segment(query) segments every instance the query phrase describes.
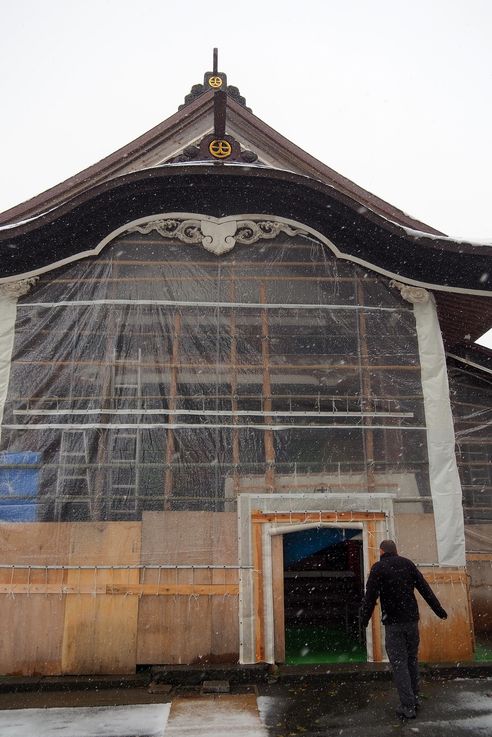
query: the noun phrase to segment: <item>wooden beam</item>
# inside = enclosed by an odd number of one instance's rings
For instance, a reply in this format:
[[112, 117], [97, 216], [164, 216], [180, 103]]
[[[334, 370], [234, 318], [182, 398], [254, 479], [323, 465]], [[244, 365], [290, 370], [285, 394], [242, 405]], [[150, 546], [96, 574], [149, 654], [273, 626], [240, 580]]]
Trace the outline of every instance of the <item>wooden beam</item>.
[[138, 583], [130, 584], [108, 584], [102, 583], [95, 585], [61, 584], [25, 584], [16, 583], [12, 584], [0, 584], [0, 594], [11, 595], [74, 595], [114, 595], [185, 596], [237, 596], [239, 592], [239, 585], [231, 583], [225, 584], [142, 584]]
[[[160, 595], [169, 596], [173, 595], [182, 596], [223, 596], [227, 595], [234, 596], [238, 595], [239, 591], [239, 584], [213, 583], [209, 583], [199, 584], [195, 583], [183, 584], [158, 584], [146, 584], [110, 585], [106, 586], [106, 594], [127, 595], [127, 594], [140, 595]], [[208, 571], [209, 575], [213, 572]]]
[[[386, 516], [383, 512], [314, 512], [310, 513], [298, 512], [278, 512], [268, 513], [257, 511], [252, 513], [252, 519], [253, 523], [281, 522], [309, 523], [324, 522], [351, 522], [356, 523], [369, 521], [371, 522], [384, 520]], [[376, 563], [377, 557], [373, 559]]]
[[[266, 310], [262, 310], [261, 316], [262, 336], [261, 344], [262, 350], [263, 380], [263, 410], [267, 413], [272, 410], [272, 403], [270, 373], [270, 343], [268, 319], [268, 314]], [[274, 447], [273, 430], [265, 430], [264, 438], [265, 458], [266, 467], [265, 476], [266, 487], [269, 491], [273, 492], [275, 488], [275, 451]], [[267, 304], [266, 283], [262, 283], [260, 287], [260, 294], [259, 301], [263, 304]], [[271, 424], [272, 420], [271, 416], [265, 414], [264, 419], [265, 424]]]
[[[231, 346], [230, 351], [231, 373], [230, 381], [231, 391], [231, 409], [233, 413], [238, 411], [237, 390], [238, 386], [237, 373], [237, 332], [235, 311], [231, 309], [230, 322], [230, 330]], [[236, 498], [240, 490], [240, 482], [239, 471], [240, 455], [239, 434], [237, 430], [233, 428], [232, 433], [232, 451], [233, 473], [233, 483], [234, 495]], [[236, 297], [235, 275], [230, 287], [230, 297], [231, 301], [235, 301]], [[235, 426], [238, 422], [238, 415], [233, 415], [232, 421]]]
[[[170, 384], [168, 401], [169, 409], [175, 410], [177, 405], [176, 396], [177, 398], [179, 348], [181, 325], [181, 316], [178, 311], [174, 317], [171, 370]], [[167, 431], [166, 450], [166, 467], [164, 483], [164, 510], [170, 509], [173, 484], [173, 471], [170, 465], [174, 458], [175, 448], [174, 430], [170, 427]], [[168, 415], [169, 424], [174, 424], [175, 415]]]
[[252, 531], [253, 555], [253, 564], [254, 568], [253, 575], [253, 589], [255, 620], [255, 658], [256, 662], [263, 662], [265, 658], [264, 631], [264, 603], [263, 580], [262, 531], [261, 525], [255, 520], [253, 514]]
[[[361, 358], [362, 410], [368, 412], [373, 411], [372, 391], [371, 386], [370, 371], [366, 367], [369, 363], [369, 354], [367, 342], [366, 316], [363, 308], [357, 312], [358, 327], [359, 347], [359, 353]], [[375, 465], [374, 452], [374, 439], [372, 429], [367, 429], [363, 437], [366, 466], [368, 491], [373, 492], [376, 487], [374, 469]], [[360, 307], [364, 305], [364, 290], [361, 281], [356, 279], [357, 303]], [[373, 423], [371, 417], [367, 417], [363, 418], [364, 428], [370, 428]]]
[[[381, 612], [379, 600], [375, 607], [371, 620], [371, 624], [373, 648], [373, 658], [374, 662], [381, 662], [383, 658], [381, 624]], [[374, 520], [367, 521], [368, 549], [368, 567], [371, 568], [379, 559], [379, 543], [376, 536], [376, 524]]]
[[285, 662], [285, 620], [284, 597], [284, 570], [283, 547], [283, 535], [274, 535], [271, 540], [272, 546], [272, 576], [273, 598], [274, 638], [274, 656], [275, 662]]

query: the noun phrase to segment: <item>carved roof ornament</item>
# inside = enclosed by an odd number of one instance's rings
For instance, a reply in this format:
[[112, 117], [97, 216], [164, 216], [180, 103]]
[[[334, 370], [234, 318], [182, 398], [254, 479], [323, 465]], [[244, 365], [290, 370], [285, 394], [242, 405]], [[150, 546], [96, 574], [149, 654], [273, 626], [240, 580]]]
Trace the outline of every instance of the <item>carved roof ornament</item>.
[[0, 284], [0, 299], [6, 299], [14, 301], [28, 293], [32, 285], [33, 285], [38, 281], [39, 277], [36, 276], [21, 280]]
[[265, 220], [225, 220], [173, 219], [155, 219], [145, 224], [132, 227], [127, 232], [137, 232], [145, 234], [155, 231], [165, 238], [176, 239], [187, 244], [200, 244], [208, 251], [218, 256], [222, 255], [232, 250], [237, 243], [244, 245], [253, 244], [262, 239], [272, 239], [281, 233], [291, 236], [299, 234], [307, 236], [307, 232], [280, 222]]
[[184, 103], [177, 108], [180, 110], [195, 100], [203, 94], [211, 89], [215, 91], [220, 90], [224, 91], [234, 100], [251, 112], [251, 109], [246, 106], [246, 100], [240, 93], [239, 88], [227, 84], [227, 74], [218, 71], [218, 49], [214, 48], [213, 55], [213, 71], [205, 71], [203, 84], [199, 84], [193, 85], [189, 94], [185, 96]]
[[430, 293], [427, 289], [404, 284], [394, 280], [391, 280], [389, 285], [399, 290], [404, 299], [413, 304], [420, 304], [428, 302], [430, 298]]
[[182, 163], [190, 161], [214, 161], [220, 163], [232, 161], [243, 162], [249, 164], [254, 163], [258, 158], [257, 154], [253, 151], [242, 149], [238, 141], [231, 136], [226, 134], [227, 108], [227, 97], [229, 93], [226, 75], [218, 72], [218, 50], [214, 48], [213, 71], [205, 74], [204, 87], [214, 90], [214, 131], [203, 138], [198, 145], [186, 146], [180, 154], [170, 159], [165, 163]]

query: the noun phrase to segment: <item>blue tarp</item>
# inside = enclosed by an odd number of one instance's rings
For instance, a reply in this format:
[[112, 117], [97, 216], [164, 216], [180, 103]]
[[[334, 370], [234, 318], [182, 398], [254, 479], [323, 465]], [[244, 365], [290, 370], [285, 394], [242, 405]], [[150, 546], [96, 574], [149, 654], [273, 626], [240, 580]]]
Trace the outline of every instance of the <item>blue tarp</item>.
[[287, 567], [329, 547], [354, 537], [360, 534], [360, 529], [321, 528], [317, 529], [311, 529], [294, 532], [284, 535], [284, 566]]
[[0, 453], [0, 521], [21, 522], [35, 521], [37, 516], [36, 511], [37, 503], [39, 467], [41, 454], [33, 452], [23, 452], [19, 453]]

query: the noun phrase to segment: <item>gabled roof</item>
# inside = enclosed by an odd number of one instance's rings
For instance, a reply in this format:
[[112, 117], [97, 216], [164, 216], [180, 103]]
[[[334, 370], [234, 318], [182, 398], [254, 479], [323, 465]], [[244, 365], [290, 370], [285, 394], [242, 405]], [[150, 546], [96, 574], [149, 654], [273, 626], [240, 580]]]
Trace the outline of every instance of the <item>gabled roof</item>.
[[[214, 91], [208, 90], [184, 106], [176, 113], [149, 131], [117, 151], [72, 177], [25, 202], [18, 205], [0, 214], [0, 225], [17, 223], [53, 209], [93, 187], [113, 179], [136, 171], [161, 165], [179, 154], [187, 145], [198, 141], [213, 130], [213, 105]], [[239, 141], [245, 148], [254, 150], [262, 162], [270, 167], [308, 176], [330, 186], [372, 211], [398, 224], [428, 233], [442, 235], [439, 231], [413, 218], [381, 199], [360, 187], [301, 149], [257, 117], [241, 103], [227, 95], [227, 132]]]
[[457, 359], [480, 365], [488, 371], [492, 352], [473, 347], [473, 341], [492, 325], [492, 255], [492, 246], [454, 241], [365, 190], [306, 153], [254, 115], [239, 94], [225, 96], [227, 134], [258, 156], [259, 164], [225, 163], [211, 160], [172, 164], [186, 159], [186, 148], [195, 146], [214, 130], [214, 91], [197, 84], [178, 112], [124, 147], [62, 183], [0, 215], [0, 282], [14, 281], [98, 252], [113, 235], [133, 219], [154, 213], [194, 213], [213, 220], [247, 213], [304, 224], [339, 256], [401, 281], [434, 289], [446, 350]]

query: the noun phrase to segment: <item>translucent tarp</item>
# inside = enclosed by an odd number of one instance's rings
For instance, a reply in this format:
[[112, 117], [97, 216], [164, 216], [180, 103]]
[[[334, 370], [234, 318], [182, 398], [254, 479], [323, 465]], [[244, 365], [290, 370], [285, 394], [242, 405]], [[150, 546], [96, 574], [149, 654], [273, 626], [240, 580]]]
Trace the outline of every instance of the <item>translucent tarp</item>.
[[457, 460], [462, 485], [467, 551], [492, 551], [492, 376], [466, 365], [450, 359], [448, 370], [451, 402], [455, 427]]
[[45, 274], [18, 303], [12, 361], [3, 418], [0, 463], [0, 519], [35, 520], [137, 520], [145, 510], [233, 511], [240, 492], [346, 491], [353, 493], [377, 490], [397, 494], [401, 511], [431, 511], [425, 422], [414, 309], [383, 278], [332, 257], [323, 245], [304, 236], [278, 238], [248, 246], [239, 246], [220, 258], [197, 246], [164, 239], [157, 233], [131, 233], [119, 237], [98, 256]]

